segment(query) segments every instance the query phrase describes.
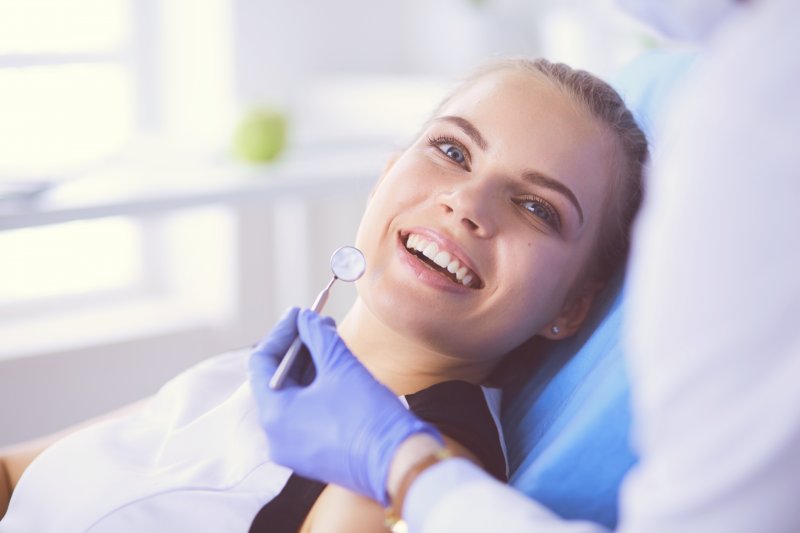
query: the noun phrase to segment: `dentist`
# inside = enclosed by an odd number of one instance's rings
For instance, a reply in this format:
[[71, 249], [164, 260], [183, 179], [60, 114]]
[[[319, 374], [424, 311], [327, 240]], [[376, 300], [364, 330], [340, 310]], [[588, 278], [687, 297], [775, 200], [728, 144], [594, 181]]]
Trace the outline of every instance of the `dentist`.
[[[635, 435], [640, 461], [622, 483], [619, 531], [642, 533], [800, 532], [800, 512], [796, 501], [800, 486], [800, 275], [800, 97], [800, 49], [797, 38], [800, 4], [795, 0], [620, 0], [628, 9], [671, 35], [707, 41], [706, 54], [681, 98], [675, 101], [653, 160], [645, 207], [637, 227], [628, 289], [628, 363], [631, 377]], [[298, 331], [311, 350], [318, 372], [313, 385], [272, 391], [265, 387], [282, 351], [254, 353], [250, 374], [274, 457], [297, 472], [348, 487], [380, 501], [389, 496], [395, 531], [455, 531], [598, 532], [604, 529], [592, 523], [564, 521], [541, 505], [497, 481], [465, 459], [448, 458], [434, 429], [426, 428], [358, 363], [334, 332], [301, 314]]]

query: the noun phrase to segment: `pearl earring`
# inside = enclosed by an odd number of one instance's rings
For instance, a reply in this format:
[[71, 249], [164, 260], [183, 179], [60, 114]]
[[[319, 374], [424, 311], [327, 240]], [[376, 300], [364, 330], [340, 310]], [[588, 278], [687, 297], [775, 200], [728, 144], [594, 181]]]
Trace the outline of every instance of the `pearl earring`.
[[554, 335], [558, 335], [560, 332], [560, 328], [556, 325], [555, 325], [551, 327], [551, 331]]

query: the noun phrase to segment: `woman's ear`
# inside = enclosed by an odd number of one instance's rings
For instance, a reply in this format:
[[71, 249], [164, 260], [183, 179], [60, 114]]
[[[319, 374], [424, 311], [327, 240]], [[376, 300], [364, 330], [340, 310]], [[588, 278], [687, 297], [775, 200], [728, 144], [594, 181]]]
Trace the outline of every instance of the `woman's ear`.
[[604, 285], [598, 282], [589, 282], [579, 296], [569, 301], [562, 310], [558, 317], [546, 325], [538, 334], [548, 339], [555, 340], [566, 338], [576, 333], [583, 323], [592, 307], [595, 298]]

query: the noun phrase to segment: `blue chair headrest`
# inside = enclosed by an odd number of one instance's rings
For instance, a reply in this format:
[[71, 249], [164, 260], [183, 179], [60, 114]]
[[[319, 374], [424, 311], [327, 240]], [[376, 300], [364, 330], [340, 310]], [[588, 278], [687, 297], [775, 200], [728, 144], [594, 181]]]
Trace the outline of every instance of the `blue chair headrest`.
[[503, 373], [513, 377], [506, 383], [501, 417], [507, 444], [512, 485], [565, 518], [592, 520], [613, 528], [617, 519], [617, 493], [622, 477], [637, 460], [628, 442], [630, 419], [628, 399], [629, 389], [619, 331], [622, 318], [622, 298], [617, 279], [593, 311], [582, 331], [572, 338], [557, 342], [537, 339], [526, 347], [526, 353], [515, 354]]

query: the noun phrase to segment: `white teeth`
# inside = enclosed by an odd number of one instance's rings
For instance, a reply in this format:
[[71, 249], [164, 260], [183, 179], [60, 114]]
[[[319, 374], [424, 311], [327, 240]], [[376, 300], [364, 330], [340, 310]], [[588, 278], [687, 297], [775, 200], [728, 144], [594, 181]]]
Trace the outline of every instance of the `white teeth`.
[[438, 246], [434, 243], [429, 243], [422, 251], [423, 255], [428, 258], [433, 260], [436, 255], [438, 251]]
[[440, 251], [433, 259], [434, 263], [443, 268], [445, 268], [450, 262], [450, 254], [445, 251]]
[[454, 257], [448, 252], [444, 251], [440, 251], [437, 244], [429, 241], [420, 235], [410, 234], [406, 242], [406, 247], [410, 250], [414, 250], [421, 253], [441, 268], [446, 270], [450, 273], [455, 275], [456, 280], [466, 286], [470, 286], [475, 277], [473, 273], [465, 266], [462, 266], [459, 260]]

